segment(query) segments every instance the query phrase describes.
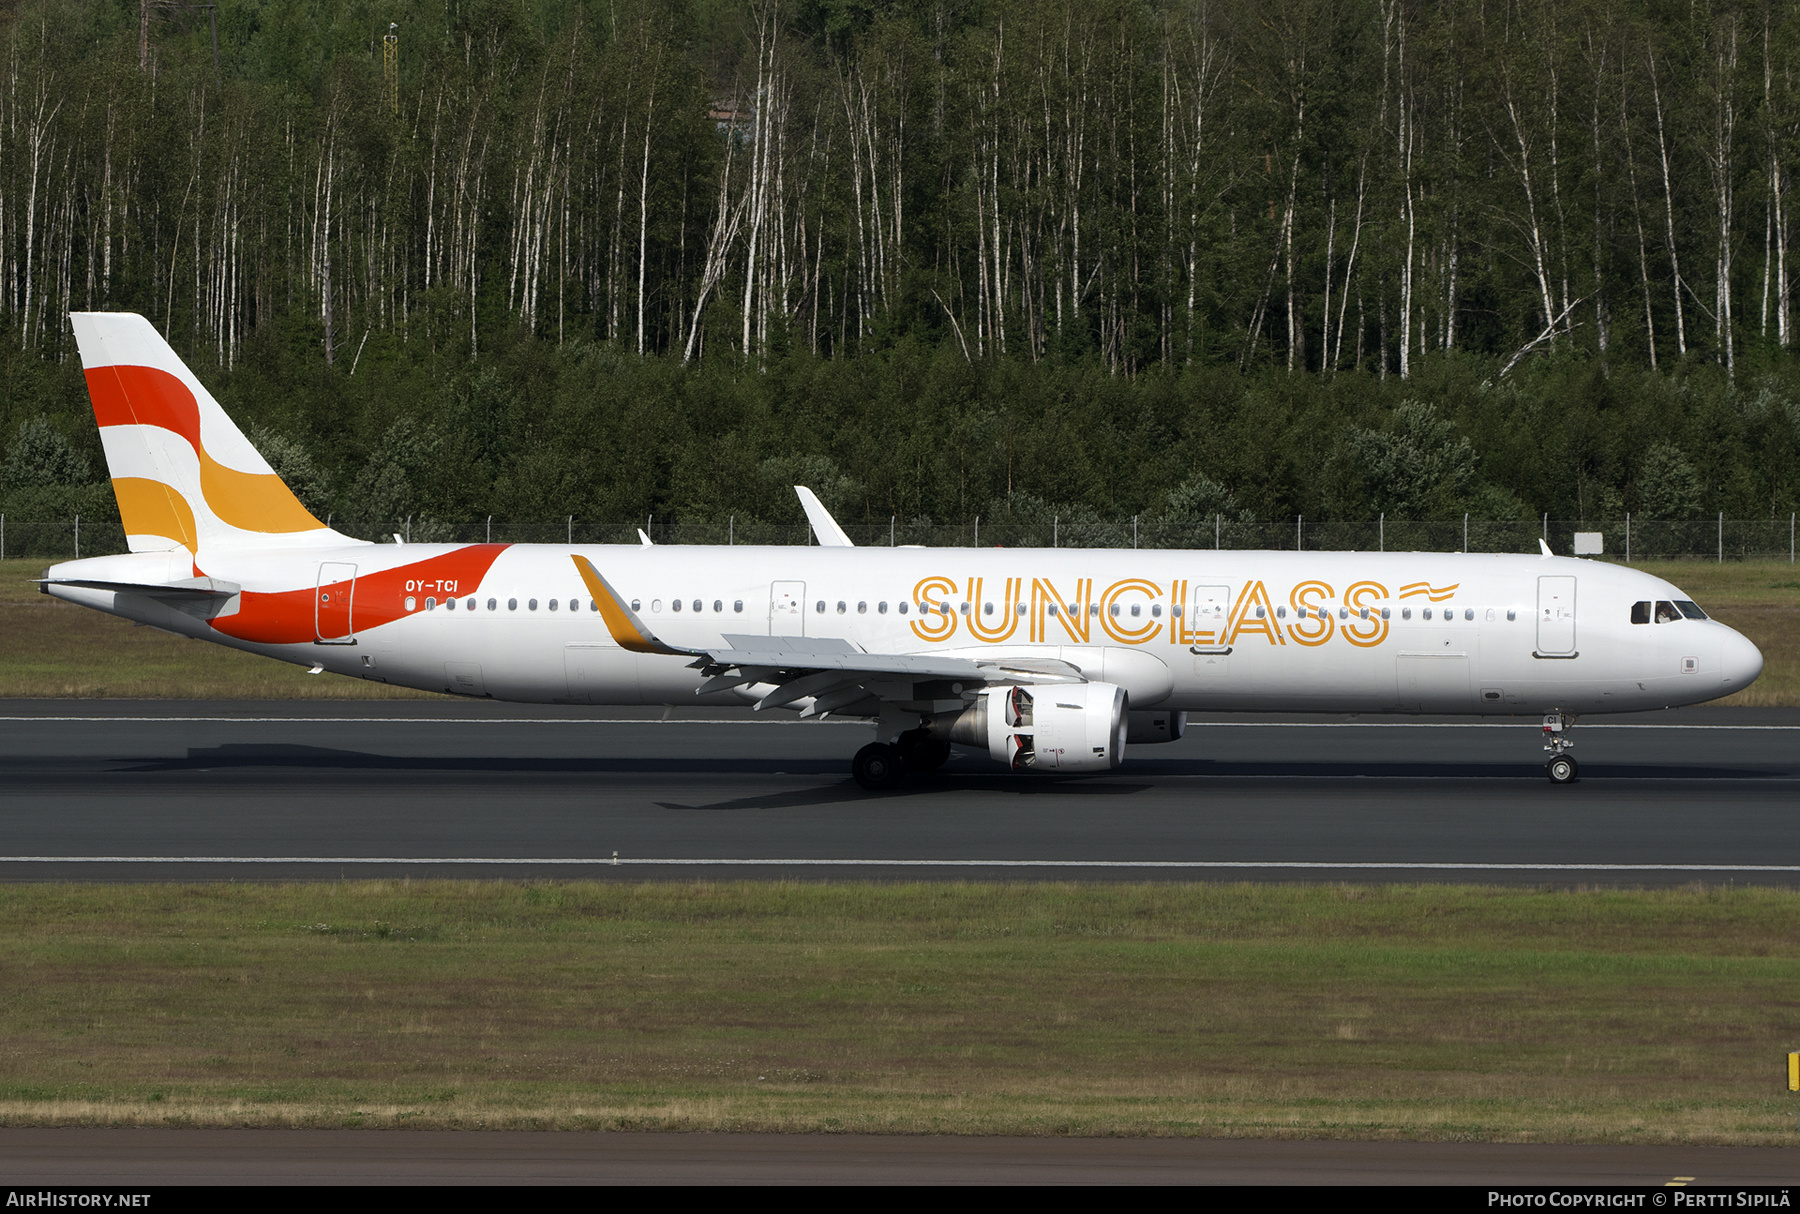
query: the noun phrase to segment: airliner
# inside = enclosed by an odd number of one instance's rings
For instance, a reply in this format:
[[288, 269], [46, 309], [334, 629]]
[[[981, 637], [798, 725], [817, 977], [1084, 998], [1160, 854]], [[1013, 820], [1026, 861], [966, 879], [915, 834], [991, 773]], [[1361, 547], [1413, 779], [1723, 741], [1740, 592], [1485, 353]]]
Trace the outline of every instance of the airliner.
[[1667, 581], [1620, 565], [1541, 554], [856, 547], [809, 489], [797, 488], [819, 544], [791, 547], [630, 545], [374, 543], [340, 534], [310, 514], [147, 319], [127, 312], [70, 314], [130, 551], [57, 564], [41, 580], [44, 593], [153, 627], [334, 674], [466, 697], [553, 704], [737, 706], [867, 720], [876, 734], [851, 762], [855, 782], [873, 792], [938, 769], [960, 744], [1016, 772], [1090, 772], [1118, 767], [1128, 747], [1180, 739], [1190, 712], [1410, 713], [1542, 716], [1548, 779], [1564, 785], [1578, 778], [1570, 731], [1579, 715], [1657, 709], [1710, 701], [1749, 686], [1763, 669], [1760, 650]]

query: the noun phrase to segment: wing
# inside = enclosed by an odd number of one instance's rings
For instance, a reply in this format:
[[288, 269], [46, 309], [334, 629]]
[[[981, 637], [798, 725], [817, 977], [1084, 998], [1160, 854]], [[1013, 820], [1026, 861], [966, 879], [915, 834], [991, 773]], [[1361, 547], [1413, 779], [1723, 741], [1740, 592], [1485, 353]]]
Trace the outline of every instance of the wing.
[[1087, 681], [1076, 667], [1056, 659], [972, 659], [926, 654], [870, 654], [845, 639], [725, 634], [722, 648], [687, 648], [670, 645], [660, 640], [586, 558], [576, 554], [574, 562], [617, 644], [632, 652], [692, 657], [691, 666], [706, 677], [696, 690], [698, 696], [756, 684], [773, 686], [753, 704], [756, 710], [783, 707], [811, 697], [803, 716], [820, 716], [871, 700], [903, 703], [960, 698], [964, 693], [991, 684], [1081, 683]]

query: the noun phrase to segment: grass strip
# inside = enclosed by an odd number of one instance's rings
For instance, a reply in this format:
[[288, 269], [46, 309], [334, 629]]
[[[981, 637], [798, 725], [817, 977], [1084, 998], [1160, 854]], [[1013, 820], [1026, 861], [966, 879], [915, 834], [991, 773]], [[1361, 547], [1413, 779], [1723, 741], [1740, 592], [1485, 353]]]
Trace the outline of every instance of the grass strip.
[[[0, 629], [8, 641], [0, 650], [0, 698], [297, 699], [391, 699], [435, 697], [429, 693], [325, 673], [312, 677], [302, 668], [169, 634], [44, 596], [29, 580], [42, 574], [44, 561], [0, 561]], [[1800, 572], [1787, 563], [1735, 563], [1677, 562], [1641, 566], [1683, 587], [1717, 618], [1743, 632], [1763, 650], [1767, 667], [1757, 683], [1719, 704], [1756, 706], [1800, 706]]]
[[562, 883], [357, 881], [339, 884], [23, 885], [0, 887], [0, 1124], [304, 1125], [1338, 1137], [1800, 1145], [1784, 1052], [1800, 1046], [1800, 893], [1768, 888], [1565, 890], [1488, 887], [1176, 884]]

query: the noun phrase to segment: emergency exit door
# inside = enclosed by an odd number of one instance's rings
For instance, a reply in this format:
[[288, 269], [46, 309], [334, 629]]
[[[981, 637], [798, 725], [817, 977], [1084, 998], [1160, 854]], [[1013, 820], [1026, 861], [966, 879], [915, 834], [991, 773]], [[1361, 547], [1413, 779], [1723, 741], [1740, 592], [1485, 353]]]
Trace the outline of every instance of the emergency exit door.
[[805, 636], [805, 582], [772, 582], [770, 596], [769, 636]]

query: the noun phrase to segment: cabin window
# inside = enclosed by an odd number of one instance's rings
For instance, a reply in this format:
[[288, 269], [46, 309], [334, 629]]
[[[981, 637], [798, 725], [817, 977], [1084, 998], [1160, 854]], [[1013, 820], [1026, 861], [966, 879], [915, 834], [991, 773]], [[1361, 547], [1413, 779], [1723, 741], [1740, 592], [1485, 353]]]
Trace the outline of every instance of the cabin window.
[[1114, 603], [1110, 605], [1109, 611], [1112, 617], [1117, 618], [1121, 614], [1120, 604]]
[[700, 600], [693, 600], [691, 605], [694, 612], [699, 614], [703, 609], [703, 602]]
[[[558, 610], [560, 604], [558, 599], [553, 598], [548, 601], [548, 609], [552, 611]], [[430, 602], [428, 599], [428, 606]]]
[[407, 612], [411, 612], [415, 610], [417, 605], [416, 597], [408, 596], [404, 602], [404, 607]]
[[988, 602], [984, 604], [983, 614], [991, 616], [994, 612], [994, 606], [992, 602]]
[[1506, 617], [1508, 621], [1514, 621], [1517, 617], [1517, 609], [1509, 608], [1506, 613]]
[[[1089, 605], [1089, 615], [1092, 617], [1098, 617], [1100, 613], [1100, 605], [1096, 603]], [[1114, 610], [1115, 614], [1117, 609], [1115, 604]]]
[[1137, 604], [1133, 604], [1130, 609], [1130, 613], [1133, 618], [1138, 617], [1141, 613], [1141, 606]]
[[886, 614], [888, 611], [888, 603], [885, 601], [880, 601], [877, 606], [877, 610], [878, 614]]
[[865, 601], [859, 601], [857, 605], [857, 614], [867, 614], [868, 605]]
[[1266, 607], [1259, 605], [1255, 609], [1255, 618], [1260, 619], [1264, 619], [1266, 616]]
[[538, 606], [538, 601], [534, 598], [529, 599], [527, 604], [528, 610], [533, 611], [537, 610]]
[[489, 598], [486, 607], [488, 611], [493, 611], [497, 609], [497, 600], [493, 598]]
[[1304, 606], [1298, 606], [1296, 609], [1297, 618], [1304, 620], [1308, 617], [1308, 609]]
[[1276, 610], [1276, 615], [1278, 619], [1285, 619], [1286, 617], [1287, 611], [1285, 606], [1278, 606]]
[[1684, 600], [1676, 600], [1676, 606], [1687, 619], [1704, 620], [1708, 618], [1695, 602]]
[[473, 598], [469, 598], [465, 604], [465, 609], [471, 612], [475, 611], [477, 607], [477, 601]]
[[907, 601], [900, 601], [897, 605], [898, 614], [905, 615], [909, 613], [909, 605]]
[[1464, 608], [1464, 617], [1465, 621], [1473, 621], [1475, 614], [1473, 608]]
[[1391, 618], [1391, 608], [1384, 606], [1380, 610], [1380, 619], [1387, 620]]
[[971, 604], [968, 602], [963, 602], [960, 608], [961, 614], [965, 616], [969, 615], [971, 610]]
[[1428, 621], [1433, 618], [1433, 609], [1429, 607], [1424, 608], [1422, 613], [1423, 619]]
[[836, 608], [838, 614], [845, 614], [847, 610], [847, 605], [845, 601], [838, 601]]
[[1021, 616], [1025, 615], [1027, 612], [1027, 605], [1023, 602], [1016, 603], [1015, 614]]
[[722, 613], [723, 609], [723, 604], [722, 600], [715, 600], [712, 608], [715, 613]]
[[1054, 617], [1059, 614], [1059, 609], [1057, 605], [1053, 603], [1048, 605], [1046, 609], [1049, 616]]
[[663, 606], [661, 600], [652, 600], [651, 605], [651, 612], [657, 614], [662, 612]]
[[633, 599], [631, 603], [631, 610], [636, 611], [641, 610], [641, 600], [637, 599]]
[[823, 600], [818, 600], [815, 605], [815, 613], [822, 614], [826, 611], [826, 602]]
[[1171, 614], [1176, 618], [1181, 618], [1183, 614], [1183, 605], [1178, 603], [1171, 606]]
[[1490, 622], [1494, 621], [1496, 617], [1494, 609], [1491, 608], [1486, 610], [1486, 620]]
[[1634, 603], [1631, 608], [1630, 620], [1633, 625], [1646, 625], [1650, 623], [1652, 605], [1651, 601], [1640, 601]]
[[1346, 607], [1340, 606], [1338, 610], [1338, 618], [1341, 620], [1348, 618], [1348, 610]]
[[743, 600], [735, 600], [734, 602], [733, 609], [735, 613], [741, 613], [744, 609]]
[[1656, 601], [1654, 621], [1659, 624], [1669, 622], [1674, 622], [1682, 618], [1671, 601]]
[[673, 611], [677, 613], [681, 612], [683, 609], [683, 600], [673, 600], [671, 604]]
[[453, 598], [448, 598], [445, 603], [446, 610], [455, 610], [458, 602]]
[[1080, 608], [1075, 604], [1069, 604], [1067, 607], [1067, 614], [1071, 616], [1080, 616]]

